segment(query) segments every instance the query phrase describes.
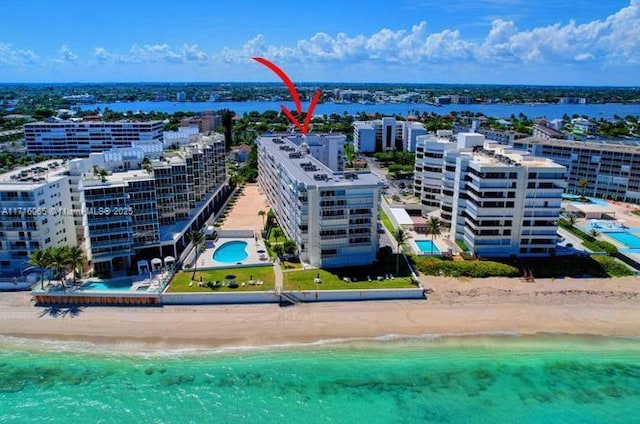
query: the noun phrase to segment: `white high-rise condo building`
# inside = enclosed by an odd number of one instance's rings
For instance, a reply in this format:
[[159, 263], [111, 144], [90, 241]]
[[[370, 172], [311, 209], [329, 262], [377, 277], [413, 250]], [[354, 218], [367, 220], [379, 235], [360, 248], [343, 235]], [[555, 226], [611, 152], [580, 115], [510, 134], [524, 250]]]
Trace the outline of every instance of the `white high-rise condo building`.
[[377, 217], [379, 202], [379, 178], [368, 172], [362, 173], [340, 172], [341, 166], [330, 165], [334, 155], [329, 154], [329, 162], [325, 162], [326, 156], [314, 157], [311, 145], [319, 143], [325, 144], [324, 150], [318, 147], [318, 151], [339, 151], [340, 147], [332, 148], [330, 144], [343, 145], [345, 137], [333, 135], [288, 136], [284, 135], [261, 136], [257, 139], [259, 172], [258, 181], [264, 192], [275, 215], [287, 238], [296, 242], [301, 261], [316, 266], [333, 267], [370, 264], [375, 260], [378, 248]]
[[157, 142], [162, 142], [162, 133], [164, 125], [161, 121], [148, 121], [144, 122], [124, 121], [113, 122], [95, 121], [55, 121], [53, 122], [45, 122], [29, 123], [24, 125], [25, 139], [26, 146], [29, 154], [60, 157], [86, 157], [95, 152], [100, 152], [114, 148], [121, 148], [132, 147], [132, 143]]
[[513, 144], [514, 148], [528, 151], [532, 155], [551, 159], [567, 168], [568, 172], [568, 192], [613, 199], [629, 202], [640, 203], [640, 147], [632, 142], [612, 141], [601, 141], [595, 142], [537, 138], [516, 139]]
[[385, 118], [369, 121], [356, 121], [352, 124], [354, 129], [353, 134], [354, 145], [357, 151], [363, 153], [390, 151], [414, 151], [417, 136], [426, 134], [423, 124], [417, 122], [399, 121], [392, 117], [383, 117]]
[[220, 210], [229, 190], [226, 175], [224, 138], [219, 134], [201, 136], [176, 151], [162, 151], [162, 143], [144, 143], [142, 147], [120, 148], [71, 160], [51, 160], [0, 175], [0, 274], [19, 274], [24, 268], [32, 251], [58, 245], [81, 246], [96, 273], [109, 273], [131, 269], [135, 264], [134, 260], [171, 256], [179, 258], [188, 244], [186, 233], [199, 229], [213, 213]]
[[72, 160], [70, 173], [72, 177], [82, 175], [78, 187], [82, 208], [86, 211], [83, 215], [84, 238], [88, 259], [92, 261], [95, 271], [102, 273], [127, 270], [133, 265], [134, 258], [150, 259], [157, 256], [179, 256], [188, 243], [187, 236], [188, 231], [200, 229], [210, 215], [220, 209], [227, 192], [224, 139], [221, 135], [200, 136], [198, 140], [184, 146], [178, 151], [164, 152], [152, 155], [139, 148], [121, 149], [92, 155], [87, 159]]
[[[450, 238], [454, 241], [462, 240], [474, 254], [486, 257], [547, 256], [555, 252], [557, 241], [557, 221], [560, 213], [562, 196], [565, 186], [566, 168], [548, 159], [533, 156], [493, 142], [487, 142], [484, 136], [476, 133], [459, 133], [456, 142], [433, 138], [421, 138], [418, 144], [418, 155], [416, 162], [416, 191], [425, 205], [440, 209], [443, 221], [451, 226]], [[440, 190], [438, 190], [438, 174], [440, 174]]]
[[421, 200], [421, 204], [428, 208], [435, 209], [440, 208], [442, 199], [443, 167], [443, 160], [444, 152], [456, 149], [457, 144], [450, 141], [450, 135], [447, 131], [446, 136], [440, 136], [432, 134], [417, 137], [416, 150], [416, 157], [414, 177], [414, 195]]
[[73, 217], [64, 213], [64, 209], [71, 204], [70, 185], [66, 172], [68, 168], [64, 160], [51, 160], [16, 170], [0, 175], [0, 277], [18, 277], [28, 266], [29, 255], [34, 251], [57, 246], [76, 246], [76, 239]]

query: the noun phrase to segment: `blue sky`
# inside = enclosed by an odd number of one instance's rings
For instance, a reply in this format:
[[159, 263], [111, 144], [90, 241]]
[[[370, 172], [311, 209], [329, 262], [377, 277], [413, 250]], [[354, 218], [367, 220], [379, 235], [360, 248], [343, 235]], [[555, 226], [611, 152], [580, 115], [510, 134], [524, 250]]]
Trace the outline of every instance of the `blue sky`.
[[461, 83], [615, 85], [640, 85], [640, 0], [610, 0], [598, 2], [591, 0], [494, 0], [296, 1], [282, 0], [270, 2], [161, 1], [147, 2], [113, 0], [104, 2], [31, 0], [5, 2], [1, 7], [0, 44], [0, 82], [205, 81], [279, 81], [270, 71], [250, 60], [251, 56], [262, 56], [280, 65], [296, 81]]

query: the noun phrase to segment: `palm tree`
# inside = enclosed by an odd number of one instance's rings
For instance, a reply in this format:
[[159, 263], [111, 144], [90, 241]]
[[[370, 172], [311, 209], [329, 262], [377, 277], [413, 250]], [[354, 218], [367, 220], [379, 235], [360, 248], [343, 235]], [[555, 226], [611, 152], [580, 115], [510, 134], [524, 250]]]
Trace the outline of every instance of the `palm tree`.
[[272, 229], [273, 237], [275, 238], [275, 242], [277, 245], [278, 241], [278, 238], [283, 235], [280, 229], [281, 228], [276, 227]]
[[442, 221], [437, 217], [431, 216], [427, 224], [427, 232], [431, 235], [432, 239], [431, 248], [431, 253], [433, 256], [434, 242], [435, 237], [441, 236], [442, 232]]
[[570, 214], [567, 216], [567, 220], [572, 228], [574, 227], [578, 219], [576, 215], [574, 214]]
[[591, 229], [588, 234], [593, 238], [597, 238], [600, 234], [596, 229]]
[[50, 249], [51, 266], [55, 268], [57, 276], [60, 280], [62, 287], [65, 288], [64, 279], [64, 272], [66, 269], [68, 263], [67, 260], [67, 250], [70, 248], [66, 246], [57, 246]]
[[264, 231], [265, 225], [265, 220], [266, 212], [264, 210], [260, 210], [257, 215], [262, 217], [263, 229]]
[[40, 271], [40, 279], [41, 289], [44, 290], [44, 271], [50, 267], [51, 262], [50, 257], [46, 249], [44, 250], [34, 250], [30, 255], [28, 263], [33, 266], [38, 267]]
[[581, 179], [577, 181], [576, 185], [582, 190], [580, 190], [580, 194], [583, 198], [586, 189], [589, 184], [589, 181], [585, 179]]
[[187, 234], [188, 241], [192, 244], [196, 251], [194, 265], [194, 272], [192, 277], [192, 281], [194, 279], [197, 271], [197, 261], [199, 254], [200, 249], [206, 245], [206, 238], [204, 234], [200, 231], [197, 230], [193, 230]]
[[66, 264], [73, 272], [73, 283], [76, 284], [77, 275], [77, 271], [79, 267], [82, 271], [82, 268], [85, 262], [85, 258], [83, 252], [80, 248], [76, 247], [71, 247], [66, 250]]
[[399, 259], [403, 248], [406, 244], [409, 238], [409, 235], [403, 228], [399, 227], [394, 231], [393, 235], [395, 239], [397, 244], [396, 267], [396, 274], [399, 274]]

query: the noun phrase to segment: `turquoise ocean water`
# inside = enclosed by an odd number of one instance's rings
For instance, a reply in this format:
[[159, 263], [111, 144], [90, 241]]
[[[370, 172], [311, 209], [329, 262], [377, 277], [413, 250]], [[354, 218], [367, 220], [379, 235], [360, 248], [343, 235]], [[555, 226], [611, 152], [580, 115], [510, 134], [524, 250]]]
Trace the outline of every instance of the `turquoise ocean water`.
[[91, 347], [60, 350], [61, 346], [3, 343], [0, 353], [0, 422], [181, 422], [253, 422], [354, 423], [358, 422], [457, 423], [531, 423], [548, 422], [571, 423], [627, 423], [640, 421], [640, 340], [591, 337], [538, 336], [534, 337], [492, 336], [483, 337], [396, 339], [279, 348], [232, 350], [217, 352], [177, 352], [158, 354], [128, 354], [91, 351]]

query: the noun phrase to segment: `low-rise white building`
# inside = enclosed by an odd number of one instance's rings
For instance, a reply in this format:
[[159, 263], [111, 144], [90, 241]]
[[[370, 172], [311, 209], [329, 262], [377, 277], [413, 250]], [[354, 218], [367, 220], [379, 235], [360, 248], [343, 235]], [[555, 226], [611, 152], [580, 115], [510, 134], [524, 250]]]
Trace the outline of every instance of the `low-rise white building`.
[[[379, 200], [379, 179], [369, 172], [359, 173], [334, 171], [319, 159], [313, 156], [306, 143], [296, 143], [286, 135], [260, 136], [257, 141], [259, 172], [258, 182], [262, 188], [277, 219], [287, 238], [296, 242], [300, 260], [313, 266], [333, 267], [370, 264], [375, 260], [378, 248], [377, 215]], [[301, 139], [317, 140], [316, 135], [312, 134]], [[325, 142], [330, 143], [331, 139], [325, 137]]]
[[70, 121], [61, 120], [53, 122], [39, 122], [24, 124], [25, 142], [29, 154], [62, 157], [87, 157], [94, 152], [100, 152], [116, 148], [131, 147], [133, 142], [157, 142], [162, 141], [162, 135], [163, 125], [162, 121], [120, 121], [116, 122], [96, 121]]

